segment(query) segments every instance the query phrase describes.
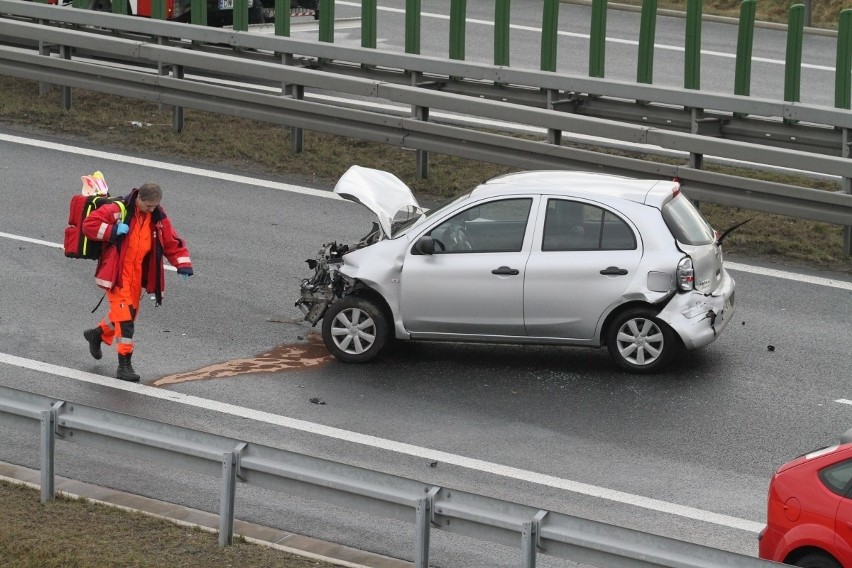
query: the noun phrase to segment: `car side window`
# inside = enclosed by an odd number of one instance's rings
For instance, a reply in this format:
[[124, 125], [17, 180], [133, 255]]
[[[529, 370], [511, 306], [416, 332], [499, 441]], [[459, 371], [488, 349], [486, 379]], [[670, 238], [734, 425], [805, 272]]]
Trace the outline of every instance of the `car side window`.
[[852, 498], [852, 458], [832, 465], [823, 469], [819, 472], [819, 476], [825, 486], [834, 493], [851, 498]]
[[447, 253], [484, 252], [519, 252], [522, 248], [532, 202], [531, 198], [520, 198], [492, 201], [469, 208], [455, 215], [434, 228], [429, 233], [433, 240], [435, 254]]
[[611, 212], [593, 205], [561, 199], [549, 199], [547, 207], [542, 244], [542, 251], [620, 250], [635, 250], [637, 245], [634, 233], [624, 220]]

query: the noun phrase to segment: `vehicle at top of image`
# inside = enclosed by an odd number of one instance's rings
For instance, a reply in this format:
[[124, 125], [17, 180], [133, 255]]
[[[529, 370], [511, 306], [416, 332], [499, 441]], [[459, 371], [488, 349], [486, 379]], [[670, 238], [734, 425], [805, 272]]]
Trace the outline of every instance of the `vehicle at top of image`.
[[362, 363], [374, 359], [391, 339], [454, 341], [606, 347], [615, 363], [627, 372], [646, 373], [662, 370], [678, 353], [704, 347], [717, 339], [733, 316], [735, 282], [724, 268], [720, 238], [674, 181], [641, 180], [602, 174], [561, 171], [529, 171], [499, 176], [438, 207], [424, 212], [405, 184], [388, 172], [353, 166], [337, 182], [334, 193], [368, 207], [378, 218], [369, 233], [355, 244], [327, 242], [316, 258], [307, 261], [314, 274], [301, 282], [301, 294], [296, 303], [312, 326], [322, 320], [322, 337], [329, 351], [342, 362]]
[[[207, 20], [208, 26], [216, 27], [233, 26], [233, 16], [234, 0], [206, 0], [207, 8]], [[274, 21], [275, 0], [248, 0], [248, 24], [261, 24]], [[191, 22], [191, 0], [165, 0], [165, 19], [170, 21]], [[317, 0], [290, 0], [290, 15], [294, 17], [310, 16], [317, 20], [319, 16]], [[127, 0], [127, 14], [147, 17], [151, 17], [153, 0]], [[89, 0], [87, 7], [92, 10], [109, 12], [113, 12], [113, 2], [119, 0]], [[71, 1], [57, 0], [48, 0], [49, 4], [71, 5]]]
[[767, 524], [759, 536], [759, 557], [805, 568], [852, 568], [852, 428], [840, 437], [840, 443], [799, 456], [778, 468], [770, 481], [767, 504]]

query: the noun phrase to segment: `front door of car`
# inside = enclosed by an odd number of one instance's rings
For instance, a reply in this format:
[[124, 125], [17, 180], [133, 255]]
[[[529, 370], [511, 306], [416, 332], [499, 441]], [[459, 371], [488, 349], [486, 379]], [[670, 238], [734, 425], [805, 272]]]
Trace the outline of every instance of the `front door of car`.
[[525, 324], [527, 336], [584, 339], [593, 339], [601, 316], [613, 303], [621, 300], [634, 278], [642, 256], [641, 242], [631, 224], [615, 212], [590, 203], [558, 198], [550, 198], [541, 201], [539, 218], [543, 220], [543, 226], [536, 234], [527, 266], [524, 299]]
[[528, 225], [535, 198], [524, 197], [481, 202], [438, 222], [420, 235], [430, 235], [434, 244], [434, 254], [419, 254], [412, 249], [407, 253], [402, 270], [400, 306], [404, 325], [410, 333], [524, 336], [523, 295], [525, 267], [531, 243], [531, 232]]
[[836, 549], [839, 551], [846, 551], [849, 557], [843, 559], [847, 564], [852, 561], [852, 526], [852, 460], [847, 460], [832, 467], [836, 478], [841, 482], [845, 480], [846, 491], [844, 498], [840, 500], [835, 521], [835, 529]]

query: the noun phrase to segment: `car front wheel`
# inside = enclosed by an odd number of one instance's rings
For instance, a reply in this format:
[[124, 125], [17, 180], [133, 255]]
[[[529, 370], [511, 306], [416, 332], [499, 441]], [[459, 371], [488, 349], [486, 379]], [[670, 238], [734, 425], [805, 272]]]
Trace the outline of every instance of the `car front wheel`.
[[615, 318], [609, 328], [606, 344], [612, 358], [618, 366], [627, 371], [635, 373], [652, 373], [662, 369], [671, 362], [679, 348], [678, 338], [669, 326], [657, 318], [653, 310], [646, 308], [634, 308], [626, 311]]
[[384, 347], [388, 333], [387, 319], [382, 309], [369, 299], [351, 296], [333, 303], [323, 317], [322, 335], [325, 345], [336, 358], [342, 361], [352, 363], [365, 363], [375, 358]]
[[827, 554], [818, 552], [807, 554], [795, 562], [794, 565], [801, 568], [842, 568], [840, 564], [833, 558]]

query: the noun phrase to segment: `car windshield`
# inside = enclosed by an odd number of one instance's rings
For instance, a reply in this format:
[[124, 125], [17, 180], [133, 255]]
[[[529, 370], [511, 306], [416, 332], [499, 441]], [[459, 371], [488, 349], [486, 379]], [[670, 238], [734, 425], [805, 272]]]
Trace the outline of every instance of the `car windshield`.
[[452, 206], [456, 203], [467, 198], [470, 194], [470, 191], [465, 194], [449, 199], [433, 209], [424, 209], [423, 213], [419, 215], [395, 225], [394, 224], [392, 238], [394, 239], [406, 234], [413, 228], [418, 226], [430, 217], [443, 210]]
[[712, 228], [702, 215], [682, 193], [665, 204], [662, 209], [662, 214], [666, 224], [678, 242], [688, 245], [706, 245], [715, 242], [715, 234]]

